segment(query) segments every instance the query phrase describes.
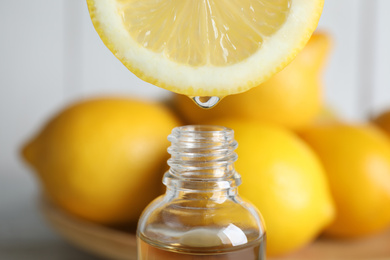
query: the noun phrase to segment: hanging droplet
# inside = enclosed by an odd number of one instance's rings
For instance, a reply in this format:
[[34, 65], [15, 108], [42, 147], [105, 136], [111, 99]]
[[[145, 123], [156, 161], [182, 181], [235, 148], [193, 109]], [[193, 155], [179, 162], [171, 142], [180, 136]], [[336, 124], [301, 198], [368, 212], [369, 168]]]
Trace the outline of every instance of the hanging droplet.
[[205, 109], [209, 109], [213, 107], [218, 104], [218, 103], [221, 99], [220, 97], [214, 96], [203, 96], [205, 97], [199, 96], [197, 96], [192, 98], [195, 103], [200, 107]]

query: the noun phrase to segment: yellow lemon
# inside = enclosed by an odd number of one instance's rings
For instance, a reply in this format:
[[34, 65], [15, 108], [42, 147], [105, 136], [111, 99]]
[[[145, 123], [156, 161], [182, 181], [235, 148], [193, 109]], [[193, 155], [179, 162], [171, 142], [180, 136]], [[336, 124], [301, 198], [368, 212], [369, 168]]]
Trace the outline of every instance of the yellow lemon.
[[267, 232], [267, 254], [272, 256], [284, 254], [298, 249], [310, 242], [333, 220], [334, 209], [328, 185], [322, 166], [314, 153], [306, 144], [290, 131], [278, 127], [251, 121], [232, 120], [226, 119], [213, 121], [210, 123], [231, 127], [235, 132], [235, 138], [238, 142], [236, 169], [242, 177], [242, 183], [239, 187], [239, 194], [246, 198], [258, 208], [264, 218]]
[[390, 226], [390, 143], [386, 136], [374, 126], [362, 125], [329, 124], [311, 127], [303, 131], [302, 136], [319, 156], [325, 168], [330, 185], [332, 194], [336, 204], [336, 219], [326, 230], [327, 234], [339, 237], [356, 237], [380, 231]]
[[276, 124], [290, 128], [300, 128], [310, 123], [316, 116], [319, 112], [322, 106], [322, 83], [320, 77], [321, 72], [330, 47], [330, 37], [324, 33], [315, 33], [301, 53], [297, 56], [295, 60], [282, 71], [258, 87], [241, 94], [229, 96], [222, 100], [218, 106], [210, 110], [199, 109], [192, 100], [182, 95], [175, 95], [173, 101], [175, 108], [187, 123], [198, 124], [211, 119], [224, 117], [245, 118]]
[[166, 150], [169, 145], [167, 137], [173, 127], [177, 126], [179, 122], [171, 112], [159, 104], [122, 98], [107, 98], [84, 101], [73, 105], [58, 114], [45, 125], [38, 135], [28, 142], [23, 149], [23, 157], [35, 170], [49, 198], [68, 211], [83, 218], [100, 223], [109, 224], [136, 222], [144, 207], [153, 199], [161, 193], [160, 185], [166, 158]]
[[90, 15], [96, 30], [105, 44], [120, 61], [131, 71], [144, 80], [172, 91], [190, 96], [224, 96], [245, 91], [256, 86], [286, 66], [306, 44], [316, 27], [322, 11], [324, 0], [206, 0], [202, 1], [180, 0], [87, 0]]

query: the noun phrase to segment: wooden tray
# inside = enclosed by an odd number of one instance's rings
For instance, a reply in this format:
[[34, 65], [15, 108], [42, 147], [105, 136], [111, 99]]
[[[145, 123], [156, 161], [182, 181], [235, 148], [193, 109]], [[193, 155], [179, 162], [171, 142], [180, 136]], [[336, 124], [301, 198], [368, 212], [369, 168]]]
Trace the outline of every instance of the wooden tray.
[[[102, 226], [76, 218], [66, 213], [43, 198], [41, 204], [42, 211], [47, 219], [56, 230], [66, 239], [78, 247], [97, 255], [101, 256], [114, 260], [136, 260], [136, 242], [135, 235], [131, 233]], [[271, 258], [274, 260], [352, 260], [390, 260], [390, 229], [389, 231], [372, 237], [358, 240], [334, 240], [320, 239], [300, 251], [288, 256], [280, 258]]]

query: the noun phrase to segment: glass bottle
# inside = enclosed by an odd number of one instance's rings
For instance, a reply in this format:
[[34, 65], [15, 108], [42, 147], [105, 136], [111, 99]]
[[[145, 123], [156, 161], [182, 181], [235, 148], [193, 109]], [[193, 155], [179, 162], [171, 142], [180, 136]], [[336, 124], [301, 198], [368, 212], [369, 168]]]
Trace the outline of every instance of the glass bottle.
[[186, 126], [174, 128], [168, 139], [172, 143], [168, 150], [172, 157], [167, 161], [171, 169], [164, 174], [163, 182], [166, 186], [166, 193], [155, 200], [145, 209], [139, 221], [137, 232], [138, 260], [214, 260], [260, 260], [265, 259], [265, 228], [261, 216], [254, 206], [243, 200], [237, 193], [237, 188], [241, 181], [240, 175], [236, 172], [233, 165], [238, 157], [234, 151], [237, 146], [233, 130], [224, 127], [199, 125], [197, 126]]

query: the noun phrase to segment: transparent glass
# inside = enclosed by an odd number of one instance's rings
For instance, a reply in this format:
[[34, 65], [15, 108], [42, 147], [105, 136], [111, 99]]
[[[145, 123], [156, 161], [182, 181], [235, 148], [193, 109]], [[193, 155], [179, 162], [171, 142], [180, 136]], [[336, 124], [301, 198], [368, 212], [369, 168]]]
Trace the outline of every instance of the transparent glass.
[[265, 228], [260, 214], [254, 206], [240, 198], [237, 192], [237, 188], [241, 181], [240, 175], [235, 171], [234, 166], [237, 156], [234, 151], [237, 146], [233, 130], [227, 128], [215, 126], [183, 126], [174, 129], [167, 139], [172, 142], [168, 150], [172, 157], [167, 161], [171, 169], [164, 174], [163, 182], [166, 186], [166, 193], [155, 200], [145, 209], [139, 221], [137, 232], [138, 260], [145, 260], [199, 260], [225, 259], [234, 260], [260, 260], [265, 259]]

